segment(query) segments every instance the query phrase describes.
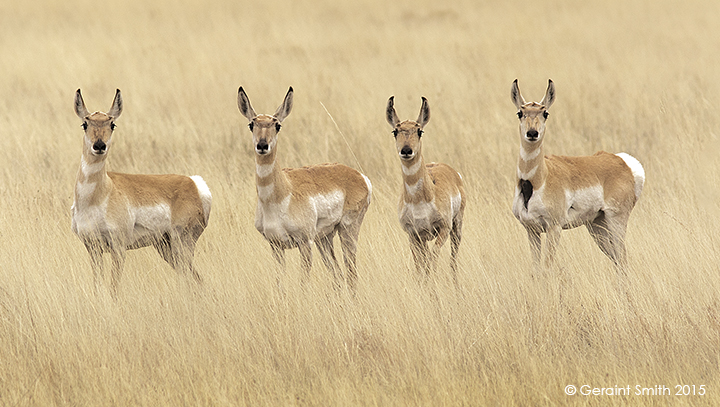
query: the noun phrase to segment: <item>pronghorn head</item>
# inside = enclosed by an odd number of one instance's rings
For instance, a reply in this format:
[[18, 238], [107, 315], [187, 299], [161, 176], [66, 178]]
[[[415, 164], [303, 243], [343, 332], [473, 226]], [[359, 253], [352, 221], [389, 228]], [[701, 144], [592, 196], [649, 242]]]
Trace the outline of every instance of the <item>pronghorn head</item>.
[[423, 129], [428, 122], [430, 117], [430, 109], [426, 98], [422, 96], [422, 104], [417, 121], [406, 120], [401, 122], [399, 119], [394, 107], [394, 96], [391, 96], [388, 101], [386, 112], [386, 118], [388, 122], [393, 128], [393, 134], [395, 138], [397, 151], [401, 159], [408, 161], [412, 160], [421, 153], [421, 138], [423, 133]]
[[283, 102], [273, 115], [262, 114], [257, 115], [252, 107], [244, 89], [240, 87], [238, 93], [238, 106], [240, 111], [250, 122], [248, 126], [253, 135], [253, 143], [257, 155], [262, 156], [270, 154], [274, 152], [277, 141], [277, 135], [281, 128], [281, 124], [291, 111], [293, 103], [293, 88], [290, 87]]
[[548, 80], [548, 85], [545, 96], [539, 103], [535, 102], [526, 102], [520, 92], [517, 79], [513, 83], [511, 94], [512, 100], [518, 110], [517, 114], [520, 121], [520, 132], [523, 142], [533, 144], [542, 142], [545, 130], [545, 123], [549, 115], [548, 110], [553, 103], [555, 98], [555, 89], [552, 80]]
[[85, 137], [84, 150], [87, 157], [94, 157], [99, 160], [104, 159], [108, 151], [113, 131], [116, 128], [115, 121], [121, 114], [123, 107], [123, 103], [120, 90], [117, 89], [111, 108], [107, 113], [97, 111], [93, 113], [89, 113], [85, 105], [80, 89], [77, 89], [75, 99], [75, 111], [78, 117], [83, 120], [82, 126], [85, 132]]

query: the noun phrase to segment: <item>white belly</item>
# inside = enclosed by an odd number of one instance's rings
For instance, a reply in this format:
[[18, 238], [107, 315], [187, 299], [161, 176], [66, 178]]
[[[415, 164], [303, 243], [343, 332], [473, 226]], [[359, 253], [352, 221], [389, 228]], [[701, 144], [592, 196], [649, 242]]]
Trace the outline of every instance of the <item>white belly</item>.
[[133, 208], [129, 209], [132, 216], [130, 223], [132, 230], [130, 234], [131, 238], [127, 245], [131, 246], [148, 238], [160, 236], [171, 231], [171, 211], [168, 204], [158, 204], [156, 205]]
[[280, 203], [266, 203], [259, 199], [256, 215], [256, 228], [268, 240], [284, 244], [289, 247], [293, 247], [298, 243], [324, 236], [332, 232], [342, 220], [345, 197], [343, 191], [338, 190], [325, 194], [319, 194], [308, 198], [307, 202], [291, 202], [291, 195], [286, 196]]
[[339, 190], [331, 193], [316, 196], [309, 199], [310, 206], [316, 217], [315, 229], [315, 235], [320, 236], [324, 236], [332, 232], [340, 222], [343, 214], [343, 209], [345, 198], [343, 192]]
[[604, 206], [604, 195], [603, 188], [599, 185], [595, 186], [573, 191], [565, 191], [566, 206], [565, 207], [565, 218], [563, 224], [563, 228], [573, 228], [592, 221], [596, 218], [599, 212]]
[[558, 203], [554, 211], [549, 208], [543, 200], [545, 184], [542, 187], [534, 191], [525, 208], [524, 198], [520, 195], [520, 190], [517, 186], [513, 206], [513, 212], [516, 217], [523, 225], [543, 231], [550, 225], [557, 225], [565, 229], [573, 228], [590, 222], [595, 219], [604, 206], [604, 194], [601, 185], [575, 190], [565, 190], [565, 203]]

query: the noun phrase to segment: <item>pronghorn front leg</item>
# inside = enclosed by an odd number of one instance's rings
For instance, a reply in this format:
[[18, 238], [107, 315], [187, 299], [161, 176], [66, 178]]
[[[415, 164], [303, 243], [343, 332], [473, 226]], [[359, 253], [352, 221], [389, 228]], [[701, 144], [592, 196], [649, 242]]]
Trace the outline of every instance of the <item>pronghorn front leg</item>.
[[112, 267], [111, 294], [113, 298], [117, 298], [120, 277], [124, 266], [126, 250], [124, 245], [117, 244], [117, 242], [111, 243], [110, 253], [111, 251]]
[[94, 278], [94, 282], [96, 293], [98, 293], [101, 282], [103, 271], [103, 260], [102, 256], [103, 252], [100, 246], [96, 243], [86, 242], [85, 245], [91, 259], [91, 266], [93, 273]]
[[312, 243], [309, 241], [298, 244], [298, 248], [300, 252], [302, 261], [303, 274], [302, 279], [305, 280], [309, 277], [311, 269], [312, 263]]
[[416, 233], [410, 233], [409, 236], [411, 249], [416, 267], [417, 271], [421, 278], [427, 278], [429, 274], [428, 265], [427, 245], [425, 241]]
[[429, 265], [428, 263], [429, 270], [436, 270], [437, 266], [437, 260], [439, 256], [439, 252], [448, 239], [450, 230], [446, 225], [442, 225], [439, 229], [436, 238], [435, 242], [432, 248], [429, 253]]
[[541, 235], [539, 231], [533, 228], [526, 227], [527, 232], [533, 259], [533, 267], [536, 273], [540, 272], [541, 258]]
[[546, 268], [550, 268], [553, 264], [556, 251], [560, 238], [562, 227], [558, 225], [551, 225], [547, 230], [547, 242], [545, 264]]

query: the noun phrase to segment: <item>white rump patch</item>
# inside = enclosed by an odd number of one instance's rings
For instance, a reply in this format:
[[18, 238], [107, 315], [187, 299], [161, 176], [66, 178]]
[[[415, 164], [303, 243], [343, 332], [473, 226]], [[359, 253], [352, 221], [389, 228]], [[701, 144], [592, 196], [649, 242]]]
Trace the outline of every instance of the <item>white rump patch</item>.
[[455, 215], [456, 216], [460, 209], [462, 201], [462, 197], [459, 193], [451, 197], [451, 213], [454, 219]]
[[209, 218], [211, 209], [212, 195], [207, 185], [202, 177], [198, 175], [196, 175], [189, 177], [195, 182], [203, 207], [203, 211], [206, 224]]
[[643, 188], [645, 179], [645, 175], [644, 168], [638, 160], [632, 156], [626, 153], [618, 153], [616, 155], [624, 160], [626, 164], [631, 170], [635, 180], [635, 193], [636, 199], [639, 199]]
[[365, 182], [368, 189], [368, 192], [367, 201], [369, 205], [371, 201], [372, 191], [372, 185], [368, 177], [361, 173], [362, 176]]

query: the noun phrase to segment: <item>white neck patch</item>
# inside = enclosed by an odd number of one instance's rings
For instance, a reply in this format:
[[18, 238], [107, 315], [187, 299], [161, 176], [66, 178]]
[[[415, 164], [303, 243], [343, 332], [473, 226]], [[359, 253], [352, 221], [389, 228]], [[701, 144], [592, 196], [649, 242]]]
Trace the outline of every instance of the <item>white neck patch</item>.
[[417, 173], [420, 168], [422, 161], [419, 160], [419, 161], [409, 167], [407, 166], [403, 163], [402, 168], [403, 173], [407, 176], [411, 176]]
[[275, 163], [273, 162], [274, 163], [261, 165], [262, 164], [256, 164], [256, 173], [258, 177], [263, 178], [267, 177], [273, 173]]
[[412, 185], [405, 183], [405, 188], [408, 194], [410, 195], [414, 195], [422, 188], [423, 184], [423, 180], [421, 177], [417, 182]]
[[522, 172], [518, 166], [517, 170], [517, 176], [519, 179], [528, 180], [534, 176], [539, 166], [534, 166], [530, 171], [526, 172]]
[[543, 149], [539, 148], [539, 147], [528, 153], [524, 148], [520, 148], [520, 156], [522, 160], [527, 162], [533, 160], [538, 157], [538, 156], [542, 150]]
[[100, 161], [96, 163], [90, 164], [86, 162], [84, 155], [81, 159], [81, 170], [84, 176], [88, 177], [102, 170], [104, 165], [104, 161]]

